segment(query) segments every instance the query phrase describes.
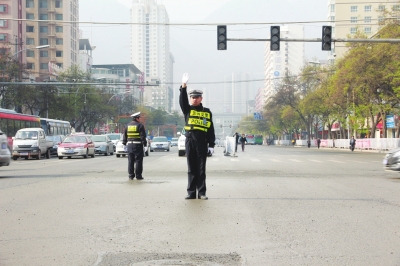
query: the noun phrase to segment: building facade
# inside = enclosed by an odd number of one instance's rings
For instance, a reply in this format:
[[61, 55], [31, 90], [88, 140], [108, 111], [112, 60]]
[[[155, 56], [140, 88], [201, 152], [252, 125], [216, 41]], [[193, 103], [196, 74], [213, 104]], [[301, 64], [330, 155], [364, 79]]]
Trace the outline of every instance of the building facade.
[[[16, 54], [20, 62], [26, 64], [27, 68], [35, 77], [37, 81], [48, 80], [54, 79], [57, 70], [61, 68], [69, 68], [71, 65], [78, 64], [79, 48], [79, 0], [0, 0], [0, 12], [1, 16], [0, 23], [4, 26], [0, 28], [0, 39], [3, 38], [6, 42], [11, 43], [10, 54]], [[38, 47], [49, 46], [39, 50]]]
[[265, 80], [264, 87], [264, 91], [262, 95], [262, 102], [265, 104], [276, 92], [279, 88], [281, 81], [288, 72], [291, 75], [297, 75], [304, 63], [305, 59], [305, 47], [303, 42], [289, 42], [285, 41], [285, 38], [294, 39], [304, 39], [304, 27], [300, 25], [289, 25], [280, 27], [280, 51], [270, 51], [270, 42], [267, 42], [265, 46], [265, 53], [264, 76]]
[[133, 0], [133, 4], [131, 10], [131, 63], [142, 71], [142, 76], [141, 81], [154, 84], [159, 82], [159, 86], [149, 87], [143, 87], [144, 99], [144, 104], [151, 106], [156, 109], [160, 108], [170, 112], [172, 108], [173, 87], [173, 67], [174, 59], [170, 51], [170, 40], [169, 27], [163, 24], [169, 23], [169, 17], [164, 5], [158, 4], [156, 0]]
[[[348, 38], [348, 35], [356, 34], [357, 30], [363, 32], [369, 37], [373, 36], [379, 29], [379, 24], [384, 18], [382, 11], [400, 11], [400, 2], [397, 0], [354, 0], [350, 1], [346, 0], [328, 0], [328, 19], [331, 23], [333, 34], [333, 38]], [[337, 59], [341, 57], [347, 52], [346, 43], [339, 42], [334, 45], [330, 55], [335, 55]], [[329, 57], [331, 61], [334, 58]]]

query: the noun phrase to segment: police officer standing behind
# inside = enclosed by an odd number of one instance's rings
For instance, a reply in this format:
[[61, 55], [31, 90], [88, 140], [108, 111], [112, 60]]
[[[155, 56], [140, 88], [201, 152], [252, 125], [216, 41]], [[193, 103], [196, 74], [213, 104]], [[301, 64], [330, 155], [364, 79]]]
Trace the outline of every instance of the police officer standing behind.
[[143, 147], [147, 147], [147, 143], [146, 134], [145, 130], [144, 125], [139, 122], [140, 118], [140, 111], [131, 115], [133, 121], [128, 124], [124, 131], [122, 144], [127, 145], [128, 159], [128, 167], [129, 179], [132, 180], [136, 177], [137, 180], [142, 180], [144, 179], [142, 175], [143, 167], [143, 163], [144, 151]]
[[193, 90], [189, 91], [190, 103], [189, 105], [186, 83], [187, 84], [189, 77], [188, 73], [184, 73], [182, 79], [182, 85], [180, 88], [180, 95], [179, 100], [180, 106], [185, 118], [186, 141], [185, 142], [188, 170], [188, 178], [187, 195], [185, 199], [196, 199], [196, 189], [198, 194], [197, 198], [200, 199], [207, 200], [206, 191], [206, 164], [207, 154], [211, 155], [214, 152], [215, 140], [214, 126], [212, 120], [212, 114], [210, 110], [202, 106], [202, 91], [198, 90]]

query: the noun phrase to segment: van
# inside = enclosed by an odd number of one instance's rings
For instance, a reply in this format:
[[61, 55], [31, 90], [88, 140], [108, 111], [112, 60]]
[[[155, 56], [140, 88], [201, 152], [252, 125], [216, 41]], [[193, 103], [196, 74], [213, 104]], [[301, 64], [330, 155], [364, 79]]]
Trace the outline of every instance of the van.
[[48, 158], [50, 158], [50, 150], [53, 146], [53, 142], [46, 139], [46, 134], [42, 128], [25, 128], [18, 130], [13, 140], [12, 159], [16, 160], [19, 158], [23, 158], [27, 159], [32, 158], [41, 159], [41, 156], [44, 155]]

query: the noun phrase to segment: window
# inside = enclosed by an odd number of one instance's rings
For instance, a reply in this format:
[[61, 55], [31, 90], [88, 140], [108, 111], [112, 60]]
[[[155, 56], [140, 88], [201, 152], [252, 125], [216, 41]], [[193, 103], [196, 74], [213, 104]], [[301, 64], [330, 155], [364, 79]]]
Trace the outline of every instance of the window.
[[393, 5], [393, 11], [400, 11], [400, 5]]
[[7, 5], [5, 4], [0, 4], [0, 13], [7, 13], [8, 9], [7, 11]]
[[39, 16], [39, 20], [48, 20], [48, 14], [40, 14]]
[[0, 19], [0, 27], [7, 27], [7, 20], [4, 20]]
[[63, 20], [63, 14], [56, 14], [55, 16], [55, 20]]
[[355, 34], [357, 31], [358, 30], [354, 27], [352, 27], [351, 29], [350, 27], [350, 32], [351, 34]]
[[335, 20], [335, 16], [331, 16], [330, 18], [333, 23]]
[[48, 7], [47, 0], [39, 0], [39, 8], [47, 8]]
[[364, 18], [364, 22], [367, 23], [371, 23], [372, 19], [372, 17], [371, 16], [367, 16]]
[[40, 26], [40, 32], [43, 33], [47, 33], [48, 31], [48, 26]]
[[364, 11], [367, 12], [371, 12], [372, 10], [372, 6], [370, 5], [368, 5], [364, 7]]
[[63, 26], [57, 26], [55, 27], [56, 31], [57, 32], [63, 32]]
[[32, 13], [26, 13], [26, 19], [33, 20], [34, 20], [34, 14]]
[[27, 69], [34, 69], [34, 63], [27, 63]]
[[34, 0], [26, 0], [26, 8], [34, 8]]
[[351, 12], [357, 12], [358, 8], [357, 6], [351, 6]]
[[385, 6], [383, 5], [379, 5], [378, 10], [379, 11], [381, 12], [385, 10]]
[[365, 34], [366, 32], [367, 34], [372, 32], [371, 29], [371, 27], [365, 27], [364, 30]]
[[34, 38], [26, 38], [26, 44], [29, 45], [35, 45], [35, 43]]
[[32, 50], [27, 50], [26, 55], [28, 57], [34, 57], [34, 51]]
[[0, 55], [4, 55], [7, 54], [7, 48], [0, 48]]
[[48, 63], [40, 63], [40, 69], [48, 69]]
[[48, 45], [48, 39], [46, 38], [40, 38], [40, 45]]
[[357, 23], [358, 19], [357, 21], [357, 17], [351, 17], [351, 20], [350, 18], [351, 23]]
[[330, 10], [331, 12], [335, 12], [335, 4], [331, 4], [330, 6]]
[[61, 38], [56, 38], [56, 45], [63, 45], [63, 39]]
[[48, 51], [40, 51], [40, 57], [48, 57]]
[[384, 17], [383, 16], [379, 16], [378, 18], [378, 22], [383, 22], [384, 21]]
[[62, 8], [62, 0], [56, 0], [55, 3], [55, 7], [58, 8]]
[[34, 32], [34, 26], [26, 26], [26, 32]]
[[61, 68], [63, 67], [63, 64], [61, 63], [56, 63], [57, 66]]
[[63, 52], [61, 51], [56, 51], [56, 57], [63, 57]]
[[0, 33], [0, 42], [4, 42], [7, 41], [7, 34], [5, 33]]

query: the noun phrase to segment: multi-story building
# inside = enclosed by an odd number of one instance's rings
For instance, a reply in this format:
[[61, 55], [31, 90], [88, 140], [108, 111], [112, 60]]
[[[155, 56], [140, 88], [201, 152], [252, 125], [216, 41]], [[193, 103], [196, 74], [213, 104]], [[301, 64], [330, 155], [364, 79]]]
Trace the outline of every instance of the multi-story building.
[[[0, 0], [0, 14], [1, 14], [0, 39], [15, 45], [15, 49], [11, 49], [10, 53], [18, 56], [21, 63], [26, 63], [28, 69], [33, 73], [37, 80], [42, 80], [53, 79], [54, 70], [61, 68], [66, 68], [78, 63], [79, 45], [79, 33], [78, 29], [79, 13], [79, 0]], [[48, 45], [50, 46], [43, 49], [35, 49], [35, 47]], [[64, 21], [71, 21], [68, 24]]]
[[156, 108], [160, 108], [170, 112], [172, 108], [173, 87], [173, 67], [174, 59], [170, 51], [169, 27], [162, 24], [169, 23], [169, 17], [164, 5], [157, 4], [157, 0], [133, 0], [133, 4], [131, 10], [131, 63], [143, 72], [142, 82], [155, 83], [159, 82], [159, 86], [144, 88], [144, 104]]
[[[348, 35], [355, 34], [357, 30], [363, 32], [369, 37], [373, 36], [379, 29], [379, 22], [383, 20], [384, 17], [382, 12], [385, 10], [390, 11], [400, 11], [400, 4], [398, 0], [354, 0], [350, 1], [346, 0], [328, 0], [328, 19], [331, 23], [333, 34], [333, 38], [347, 38]], [[334, 44], [334, 47], [331, 52], [331, 55], [335, 54], [337, 58], [342, 57], [347, 50], [345, 43], [339, 42]], [[331, 60], [334, 58], [330, 57], [328, 58]]]
[[289, 25], [280, 27], [280, 51], [270, 51], [270, 42], [267, 42], [265, 48], [265, 56], [264, 73], [265, 81], [264, 85], [263, 102], [265, 103], [275, 94], [281, 83], [281, 79], [288, 73], [291, 75], [297, 75], [304, 63], [305, 57], [305, 53], [304, 51], [305, 47], [303, 42], [291, 42], [285, 41], [285, 38], [292, 39], [304, 39], [304, 27], [300, 25]]
[[237, 113], [245, 115], [249, 113], [249, 101], [254, 100], [255, 94], [254, 90], [251, 86], [250, 79], [251, 81], [251, 75], [248, 73], [233, 73], [230, 75], [225, 77], [224, 86], [224, 91], [223, 112], [230, 113]]

